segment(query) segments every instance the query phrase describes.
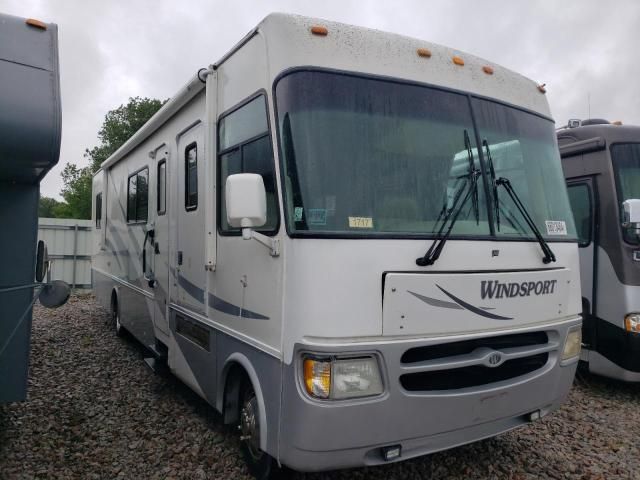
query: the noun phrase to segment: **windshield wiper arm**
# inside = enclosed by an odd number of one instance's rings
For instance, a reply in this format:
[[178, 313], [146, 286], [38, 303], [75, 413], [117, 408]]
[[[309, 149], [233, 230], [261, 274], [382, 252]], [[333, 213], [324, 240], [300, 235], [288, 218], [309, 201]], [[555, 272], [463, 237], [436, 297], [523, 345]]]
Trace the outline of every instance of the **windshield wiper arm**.
[[545, 240], [528, 212], [513, 188], [511, 183], [508, 178], [501, 177], [496, 180], [496, 185], [503, 186], [513, 201], [519, 211], [534, 234], [544, 254], [543, 263], [547, 264], [556, 261], [556, 257]]
[[497, 231], [500, 231], [500, 212], [498, 194], [498, 186], [496, 181], [496, 177], [495, 170], [490, 149], [488, 143], [485, 138], [482, 143], [485, 149], [488, 161], [491, 183], [493, 194], [494, 212], [496, 221]]
[[[465, 204], [472, 195], [477, 185], [477, 179], [480, 173], [479, 170], [474, 169], [466, 178], [465, 182], [461, 184], [455, 194], [452, 206], [447, 212], [443, 221], [437, 233], [438, 238], [434, 240], [430, 247], [424, 256], [416, 259], [417, 266], [426, 266], [434, 264], [439, 257], [445, 243], [450, 235], [454, 225]], [[468, 187], [466, 194], [462, 197], [466, 187]], [[442, 234], [447, 226], [446, 233]]]
[[[471, 144], [467, 130], [465, 128], [464, 132], [464, 136], [465, 148], [467, 149], [468, 161], [469, 165], [468, 169], [468, 173], [469, 177], [473, 177], [475, 170], [475, 162], [472, 149]], [[472, 193], [472, 202], [477, 225], [479, 225], [479, 204], [477, 183], [475, 180], [478, 177], [475, 177], [472, 185], [473, 190]]]

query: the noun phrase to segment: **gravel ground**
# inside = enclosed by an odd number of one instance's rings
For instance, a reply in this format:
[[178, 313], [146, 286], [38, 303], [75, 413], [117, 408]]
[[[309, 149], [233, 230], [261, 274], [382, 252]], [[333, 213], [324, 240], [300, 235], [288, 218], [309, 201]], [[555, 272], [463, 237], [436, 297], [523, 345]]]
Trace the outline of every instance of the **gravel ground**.
[[[90, 296], [72, 297], [67, 305], [57, 310], [47, 310], [37, 307], [34, 316], [30, 392], [28, 402], [0, 406], [0, 479], [56, 478], [109, 479], [170, 479], [249, 478], [240, 457], [235, 432], [223, 426], [213, 409], [169, 374], [155, 374], [144, 364], [142, 348], [130, 339], [118, 339], [110, 328], [108, 316]], [[640, 386], [613, 382], [580, 373], [564, 407], [543, 420], [496, 438], [430, 456], [386, 466], [310, 475], [295, 474], [295, 479], [396, 479], [495, 478], [529, 479], [540, 478], [600, 479], [629, 478], [640, 479]]]

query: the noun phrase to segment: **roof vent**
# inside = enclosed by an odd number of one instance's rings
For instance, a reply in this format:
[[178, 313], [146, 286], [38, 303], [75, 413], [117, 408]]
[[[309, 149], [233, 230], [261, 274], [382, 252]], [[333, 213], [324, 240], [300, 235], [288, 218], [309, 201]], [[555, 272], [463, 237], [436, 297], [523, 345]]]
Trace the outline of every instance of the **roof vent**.
[[605, 119], [594, 118], [590, 119], [582, 120], [581, 125], [584, 126], [593, 125], [597, 125], [610, 124], [610, 122]]

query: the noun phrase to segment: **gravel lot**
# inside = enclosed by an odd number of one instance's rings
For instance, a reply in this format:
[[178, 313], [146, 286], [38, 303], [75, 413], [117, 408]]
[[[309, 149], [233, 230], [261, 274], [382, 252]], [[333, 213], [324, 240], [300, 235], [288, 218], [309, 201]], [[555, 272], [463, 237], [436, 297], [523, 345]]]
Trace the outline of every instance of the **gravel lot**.
[[[142, 361], [142, 349], [131, 339], [118, 339], [110, 329], [108, 316], [90, 296], [72, 298], [66, 306], [54, 311], [35, 308], [29, 402], [0, 406], [0, 479], [52, 478], [200, 479], [219, 478], [249, 479], [240, 458], [235, 432], [222, 426], [214, 410], [169, 374], [154, 374]], [[539, 422], [493, 439], [423, 458], [381, 467], [311, 475], [296, 474], [295, 479], [346, 479], [509, 478], [518, 479], [551, 478], [593, 479], [640, 478], [640, 386], [612, 382], [580, 373], [568, 401], [562, 409]]]

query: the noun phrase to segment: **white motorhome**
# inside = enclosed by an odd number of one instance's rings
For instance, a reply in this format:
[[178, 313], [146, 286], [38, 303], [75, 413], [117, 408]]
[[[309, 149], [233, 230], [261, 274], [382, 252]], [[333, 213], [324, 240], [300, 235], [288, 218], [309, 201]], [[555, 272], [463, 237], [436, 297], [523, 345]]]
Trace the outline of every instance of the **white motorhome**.
[[118, 332], [125, 328], [169, 365], [172, 372], [241, 429], [242, 450], [254, 475], [265, 478], [278, 464], [305, 471], [380, 464], [410, 458], [493, 436], [542, 417], [560, 406], [572, 383], [580, 349], [581, 312], [578, 249], [552, 121], [542, 85], [479, 58], [420, 40], [317, 19], [271, 14], [218, 62], [201, 71], [100, 168], [93, 181], [96, 252], [93, 265], [95, 295], [110, 309]]

